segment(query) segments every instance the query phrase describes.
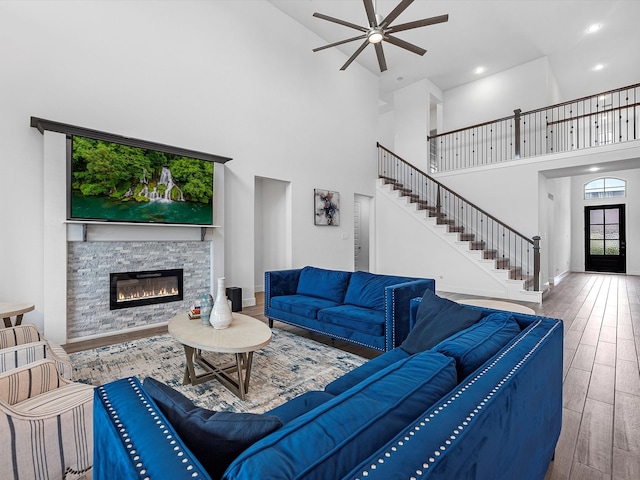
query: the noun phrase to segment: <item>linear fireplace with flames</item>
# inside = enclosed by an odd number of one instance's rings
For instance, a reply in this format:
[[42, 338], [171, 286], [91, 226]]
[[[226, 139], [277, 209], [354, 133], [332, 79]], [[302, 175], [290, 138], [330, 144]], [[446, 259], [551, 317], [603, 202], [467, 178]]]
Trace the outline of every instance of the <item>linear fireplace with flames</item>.
[[177, 301], [183, 301], [183, 269], [171, 269], [169, 270], [161, 270], [117, 273], [110, 273], [110, 310]]

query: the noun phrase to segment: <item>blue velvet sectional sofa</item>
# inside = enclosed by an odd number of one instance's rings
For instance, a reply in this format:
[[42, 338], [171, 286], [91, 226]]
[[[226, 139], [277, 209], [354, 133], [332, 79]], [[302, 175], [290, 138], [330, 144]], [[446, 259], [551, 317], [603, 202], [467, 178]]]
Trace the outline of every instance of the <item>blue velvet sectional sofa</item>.
[[[147, 378], [143, 385], [133, 376], [98, 387], [95, 394], [94, 431], [94, 480], [146, 478], [251, 480], [258, 479], [410, 479], [543, 480], [550, 463], [561, 428], [563, 323], [551, 318], [447, 304], [428, 291], [422, 299], [411, 300], [412, 333], [402, 345], [377, 357], [330, 383], [323, 391], [307, 392], [262, 415], [212, 412], [197, 407], [174, 390]], [[455, 325], [471, 325], [451, 334]], [[223, 419], [215, 420], [222, 413], [228, 414]], [[233, 445], [241, 446], [231, 453]]]
[[380, 351], [388, 351], [399, 345], [409, 333], [409, 303], [412, 298], [421, 297], [427, 288], [435, 292], [435, 280], [358, 272], [330, 270], [307, 266], [305, 268], [265, 272], [265, 314], [271, 327], [276, 320]]

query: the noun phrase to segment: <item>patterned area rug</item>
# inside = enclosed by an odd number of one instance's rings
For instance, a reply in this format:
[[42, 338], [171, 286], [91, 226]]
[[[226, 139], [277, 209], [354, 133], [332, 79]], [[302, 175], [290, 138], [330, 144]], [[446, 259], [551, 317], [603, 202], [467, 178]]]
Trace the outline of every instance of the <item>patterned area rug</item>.
[[[196, 405], [213, 410], [260, 413], [267, 411], [309, 390], [322, 390], [326, 384], [365, 362], [364, 358], [279, 329], [274, 329], [271, 343], [254, 354], [249, 390], [245, 402], [238, 398], [215, 379], [196, 386], [182, 385], [185, 366], [185, 358], [183, 346], [168, 334], [123, 343], [70, 354], [74, 370], [74, 380], [97, 386], [126, 376], [135, 376], [141, 380], [150, 376], [171, 386], [193, 400]], [[209, 354], [202, 355], [216, 365], [229, 363], [235, 360], [232, 354]]]

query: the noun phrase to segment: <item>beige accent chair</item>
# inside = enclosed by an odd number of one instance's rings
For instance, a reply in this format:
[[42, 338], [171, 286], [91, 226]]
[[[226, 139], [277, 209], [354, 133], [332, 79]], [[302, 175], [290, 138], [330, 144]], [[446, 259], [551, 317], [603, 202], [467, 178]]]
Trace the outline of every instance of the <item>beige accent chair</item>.
[[61, 346], [44, 338], [33, 324], [25, 324], [23, 325], [0, 329], [0, 373], [46, 358], [52, 360], [56, 365], [62, 377], [68, 380], [72, 380], [72, 366], [68, 355]]
[[48, 358], [0, 374], [0, 437], [4, 446], [0, 451], [0, 479], [32, 479], [36, 480], [90, 478], [93, 458], [93, 404], [94, 386], [71, 382], [61, 377], [55, 363]]

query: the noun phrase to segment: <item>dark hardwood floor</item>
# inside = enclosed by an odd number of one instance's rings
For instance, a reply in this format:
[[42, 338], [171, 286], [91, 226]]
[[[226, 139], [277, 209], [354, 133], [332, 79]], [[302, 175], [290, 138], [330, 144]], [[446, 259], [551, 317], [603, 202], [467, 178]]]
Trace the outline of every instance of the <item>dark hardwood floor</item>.
[[[518, 302], [535, 310], [537, 314], [562, 319], [564, 323], [564, 361], [563, 426], [554, 461], [548, 471], [547, 480], [639, 480], [640, 474], [640, 276], [589, 274], [573, 273], [546, 293], [542, 305]], [[65, 345], [68, 352], [92, 348], [105, 344], [117, 343], [133, 338], [166, 332], [166, 326], [149, 330]], [[377, 352], [307, 332], [297, 328], [276, 322], [275, 327], [286, 329], [368, 358], [376, 356]], [[245, 307], [242, 313], [264, 320], [262, 296], [257, 294], [257, 306]], [[470, 297], [466, 295], [438, 293], [453, 300]]]

